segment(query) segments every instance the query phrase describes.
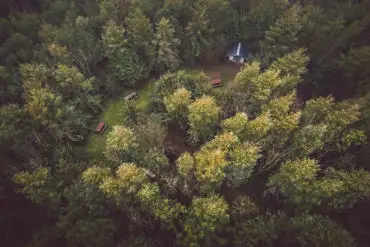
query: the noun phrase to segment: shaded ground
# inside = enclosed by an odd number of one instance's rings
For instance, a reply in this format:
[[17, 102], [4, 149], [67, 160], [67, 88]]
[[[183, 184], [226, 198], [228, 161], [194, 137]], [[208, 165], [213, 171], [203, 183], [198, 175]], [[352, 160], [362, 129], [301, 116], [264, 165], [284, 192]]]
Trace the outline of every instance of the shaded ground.
[[187, 140], [188, 138], [186, 131], [180, 129], [178, 126], [174, 125], [170, 125], [169, 127], [168, 125], [168, 130], [166, 136], [164, 140], [165, 151], [167, 157], [171, 163], [177, 160], [178, 157], [183, 153], [187, 151], [189, 152], [193, 152], [195, 148], [191, 146]]

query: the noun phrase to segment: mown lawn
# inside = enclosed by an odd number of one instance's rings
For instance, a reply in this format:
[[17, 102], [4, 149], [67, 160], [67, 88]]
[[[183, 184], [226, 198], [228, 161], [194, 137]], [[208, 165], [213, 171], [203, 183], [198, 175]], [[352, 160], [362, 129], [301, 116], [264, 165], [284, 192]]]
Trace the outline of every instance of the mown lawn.
[[[128, 94], [134, 90], [126, 90], [125, 91], [122, 96], [112, 99], [107, 103], [106, 108], [91, 128], [94, 129], [98, 122], [105, 122], [107, 126], [106, 130], [103, 134], [91, 133], [88, 137], [87, 144], [87, 148], [88, 152], [91, 156], [97, 160], [105, 160], [104, 153], [107, 133], [111, 130], [112, 126], [116, 125], [123, 124], [122, 120], [120, 119], [119, 112], [124, 103], [124, 97]], [[223, 64], [219, 65], [206, 67], [199, 67], [185, 68], [185, 70], [191, 73], [196, 73], [202, 71], [206, 74], [210, 74], [214, 72], [219, 72], [222, 80], [223, 80], [224, 87], [218, 88], [212, 90], [221, 90], [227, 86], [228, 82], [233, 80], [236, 73], [241, 69], [237, 66], [228, 64]], [[152, 93], [154, 86], [153, 82], [150, 79], [139, 87], [136, 91], [139, 97], [135, 100], [137, 104], [137, 108], [144, 111], [147, 109], [150, 104]]]
[[119, 110], [124, 102], [123, 96], [122, 98], [114, 99], [111, 100], [107, 103], [105, 111], [101, 115], [93, 127], [94, 128], [98, 122], [105, 122], [107, 126], [106, 130], [103, 134], [93, 133], [95, 132], [90, 133], [87, 143], [87, 149], [90, 155], [94, 158], [98, 160], [104, 160], [104, 156], [103, 153], [105, 149], [106, 137], [107, 133], [111, 130], [112, 126], [122, 124], [119, 114]]
[[[107, 133], [111, 130], [112, 126], [116, 125], [123, 124], [122, 120], [119, 113], [125, 102], [124, 97], [134, 90], [126, 90], [121, 97], [118, 97], [110, 100], [107, 104], [103, 112], [91, 128], [94, 129], [98, 122], [103, 122], [108, 126], [103, 134], [98, 134], [93, 132], [88, 136], [87, 145], [87, 149], [89, 154], [94, 158], [98, 160], [104, 160], [104, 153]], [[153, 88], [153, 84], [149, 82], [142, 89], [137, 91], [138, 97], [136, 100], [138, 109], [144, 110], [148, 107], [150, 103], [151, 93]]]

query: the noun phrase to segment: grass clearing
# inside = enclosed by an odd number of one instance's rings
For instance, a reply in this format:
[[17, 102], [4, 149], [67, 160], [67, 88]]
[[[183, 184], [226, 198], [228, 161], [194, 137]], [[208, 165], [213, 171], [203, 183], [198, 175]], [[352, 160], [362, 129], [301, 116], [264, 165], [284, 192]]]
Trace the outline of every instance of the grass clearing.
[[122, 124], [119, 114], [120, 107], [124, 104], [124, 100], [122, 96], [122, 98], [114, 99], [110, 100], [107, 104], [106, 109], [101, 115], [93, 127], [99, 122], [104, 122], [107, 126], [105, 132], [101, 134], [95, 133], [91, 133], [88, 138], [87, 147], [88, 153], [98, 160], [104, 160], [104, 155], [103, 153], [105, 149], [107, 133], [111, 130], [112, 126]]
[[[99, 122], [103, 122], [108, 126], [103, 134], [90, 133], [87, 140], [87, 150], [90, 155], [97, 160], [103, 161], [105, 158], [104, 153], [106, 142], [107, 134], [111, 129], [115, 125], [123, 124], [122, 120], [119, 113], [120, 109], [125, 102], [124, 97], [133, 91], [137, 91], [138, 97], [136, 100], [137, 108], [144, 111], [149, 107], [154, 87], [152, 79], [142, 83], [136, 90], [131, 89], [125, 90], [122, 96], [109, 100], [104, 111], [102, 113], [91, 128], [94, 129]], [[190, 73], [197, 73], [202, 71], [206, 74], [210, 74], [213, 72], [219, 72], [224, 86], [219, 88], [212, 89], [214, 92], [219, 91], [224, 89], [229, 82], [233, 80], [236, 74], [240, 69], [240, 67], [232, 64], [221, 64], [214, 66], [208, 66], [185, 68], [183, 69]]]
[[143, 110], [145, 111], [149, 106], [151, 101], [152, 93], [152, 92], [154, 88], [154, 83], [151, 81], [147, 83], [148, 84], [137, 92], [138, 94], [137, 105], [136, 105], [138, 109]]
[[236, 72], [237, 74], [240, 70], [240, 66], [232, 64], [221, 64], [213, 66], [209, 66], [193, 67], [185, 68], [185, 71], [187, 71], [191, 73], [197, 73], [202, 71], [207, 75], [215, 72], [219, 72], [224, 85], [228, 85], [226, 84], [231, 81], [235, 78]]

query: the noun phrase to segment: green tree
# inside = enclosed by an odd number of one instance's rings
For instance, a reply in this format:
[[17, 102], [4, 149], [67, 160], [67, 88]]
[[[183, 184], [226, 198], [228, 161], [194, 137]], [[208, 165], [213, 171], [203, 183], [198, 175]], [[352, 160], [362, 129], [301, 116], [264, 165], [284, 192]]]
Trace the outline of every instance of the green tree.
[[[309, 210], [314, 206], [318, 206], [325, 210], [330, 209], [335, 209], [339, 210], [345, 208], [351, 208], [356, 202], [370, 197], [370, 173], [360, 170], [351, 172], [335, 171], [329, 170], [324, 177], [318, 178], [319, 166], [315, 160], [302, 159], [304, 160], [289, 161], [283, 165], [279, 172], [271, 176], [268, 183], [273, 191], [276, 189], [281, 193], [286, 196], [288, 200], [300, 206], [304, 210]], [[347, 195], [345, 198], [343, 194]]]
[[85, 183], [98, 185], [101, 183], [111, 175], [111, 172], [109, 168], [105, 168], [94, 166], [93, 166], [84, 171], [82, 175], [82, 179]]
[[185, 178], [191, 174], [194, 171], [195, 167], [195, 163], [194, 159], [190, 153], [186, 152], [185, 152], [177, 159], [176, 164], [178, 171], [179, 175]]
[[191, 93], [185, 89], [183, 88], [178, 88], [173, 94], [168, 97], [164, 97], [164, 102], [167, 112], [181, 125], [185, 122], [186, 122], [188, 114], [188, 107], [191, 102]]
[[155, 39], [156, 51], [156, 67], [162, 70], [168, 70], [172, 71], [178, 68], [180, 63], [178, 48], [180, 44], [180, 40], [175, 37], [175, 31], [171, 24], [169, 20], [163, 17], [157, 24], [156, 29]]
[[103, 246], [101, 245], [108, 246], [113, 246], [113, 239], [114, 233], [116, 229], [113, 221], [109, 219], [101, 218], [96, 218], [89, 220], [81, 220], [77, 221], [73, 227], [67, 231], [66, 236], [67, 242], [69, 246], [76, 246], [86, 245], [94, 247]]
[[248, 143], [243, 143], [238, 145], [229, 153], [230, 159], [228, 166], [226, 178], [233, 187], [239, 187], [242, 183], [246, 182], [248, 178], [250, 178], [257, 164], [257, 160], [261, 157], [260, 153], [259, 155], [260, 149], [256, 144]]
[[117, 22], [123, 21], [126, 16], [127, 16], [129, 9], [130, 5], [130, 1], [124, 0], [101, 0], [97, 1], [100, 11], [100, 17], [104, 20], [111, 20]]
[[201, 96], [206, 93], [209, 87], [205, 82], [207, 81], [207, 77], [204, 73], [194, 74], [187, 73], [182, 70], [179, 71], [165, 74], [161, 76], [159, 80], [155, 81], [154, 85], [153, 96], [153, 101], [155, 109], [156, 110], [163, 112], [166, 110], [164, 103], [164, 97], [170, 97], [170, 95], [174, 93], [177, 89], [184, 88], [191, 93], [192, 98], [196, 98]]
[[192, 16], [191, 20], [186, 27], [186, 33], [188, 37], [189, 41], [189, 49], [186, 60], [190, 61], [194, 61], [203, 55], [209, 53], [211, 46], [211, 40], [213, 36], [214, 31], [207, 16], [206, 9], [202, 7], [199, 3], [194, 10], [193, 8]]
[[231, 218], [233, 221], [242, 222], [246, 220], [251, 216], [255, 215], [259, 213], [259, 209], [257, 205], [253, 202], [251, 198], [247, 196], [238, 196], [232, 203], [230, 212]]
[[263, 59], [267, 64], [282, 56], [290, 52], [299, 48], [299, 32], [301, 31], [302, 27], [300, 16], [301, 7], [298, 5], [292, 5], [291, 7], [281, 14], [274, 24], [272, 24], [265, 34], [265, 40], [261, 44], [263, 55]]
[[216, 230], [221, 227], [228, 222], [229, 218], [228, 210], [229, 206], [222, 197], [218, 196], [212, 196], [210, 197], [198, 197], [194, 198], [191, 204], [185, 217], [184, 224], [185, 235], [183, 237], [183, 243], [187, 246], [198, 246], [207, 245], [211, 240]]
[[350, 95], [364, 95], [364, 92], [368, 91], [370, 83], [370, 74], [366, 68], [370, 63], [368, 54], [370, 54], [370, 46], [360, 46], [362, 47], [353, 48], [346, 53], [347, 54], [342, 54], [340, 58], [337, 62], [338, 69], [338, 73], [341, 73], [342, 77], [341, 85], [348, 94], [348, 90], [352, 91]]
[[122, 126], [113, 126], [113, 130], [108, 133], [107, 140], [106, 149], [105, 154], [108, 159], [116, 163], [128, 161], [134, 157], [139, 144], [133, 131], [129, 128]]
[[27, 198], [36, 203], [46, 205], [54, 209], [59, 200], [59, 195], [53, 188], [53, 182], [49, 172], [47, 168], [41, 168], [35, 169], [32, 173], [28, 172], [22, 172], [15, 174], [14, 179], [15, 183], [21, 186], [20, 191], [27, 196]]
[[281, 85], [277, 89], [280, 96], [292, 90], [303, 81], [303, 76], [307, 71], [306, 67], [308, 62], [310, 58], [306, 55], [306, 51], [303, 48], [290, 52], [279, 58], [271, 64], [272, 68], [280, 71], [280, 75], [283, 76], [283, 81]]
[[258, 41], [263, 39], [265, 32], [274, 22], [278, 17], [286, 8], [289, 4], [289, 2], [285, 0], [262, 0], [260, 1], [252, 1], [246, 2], [246, 6], [240, 6], [239, 7], [240, 3], [233, 8], [237, 10], [235, 18], [236, 39], [237, 40], [243, 40], [248, 44], [252, 44], [253, 48], [257, 47]]
[[234, 239], [234, 246], [243, 246], [247, 244], [251, 246], [275, 246], [279, 244], [286, 246], [337, 246], [348, 247], [354, 245], [354, 240], [350, 234], [336, 223], [325, 217], [318, 215], [313, 215], [305, 214], [293, 217], [290, 217], [282, 213], [276, 214], [269, 214], [248, 219], [240, 224], [235, 232]]
[[147, 178], [144, 170], [138, 167], [132, 163], [122, 163], [116, 171], [116, 175], [107, 177], [100, 183], [99, 187], [102, 192], [109, 197], [114, 199], [118, 205], [127, 205], [134, 203], [134, 199], [144, 184], [147, 183]]
[[146, 70], [151, 71], [155, 62], [155, 47], [152, 41], [154, 40], [153, 28], [152, 24], [148, 18], [147, 18], [139, 7], [133, 7], [130, 11], [125, 21], [127, 27], [128, 43], [130, 47], [133, 51], [137, 51], [138, 56], [144, 63], [146, 67]]
[[213, 98], [208, 96], [204, 96], [198, 99], [192, 103], [189, 107], [189, 112], [188, 119], [190, 127], [190, 134], [192, 139], [196, 142], [202, 139], [209, 138], [214, 132], [219, 120], [220, 112], [220, 108], [216, 104]]
[[[104, 29], [102, 36], [104, 51], [106, 55], [110, 61], [110, 65], [113, 71], [116, 80], [120, 80], [124, 82], [124, 84], [130, 85], [134, 85], [142, 78], [146, 78], [148, 71], [143, 61], [129, 45], [127, 40], [124, 38], [125, 30], [122, 26], [117, 24], [113, 22], [108, 22]], [[115, 90], [115, 84], [107, 86], [112, 90], [111, 91]]]
[[160, 191], [158, 185], [154, 184], [147, 184], [138, 192], [138, 196], [141, 202], [144, 206], [146, 208], [152, 212], [156, 218], [160, 220], [162, 224], [161, 225], [162, 229], [175, 230], [176, 228], [176, 222], [184, 211], [186, 208], [174, 200], [169, 199], [160, 195]]

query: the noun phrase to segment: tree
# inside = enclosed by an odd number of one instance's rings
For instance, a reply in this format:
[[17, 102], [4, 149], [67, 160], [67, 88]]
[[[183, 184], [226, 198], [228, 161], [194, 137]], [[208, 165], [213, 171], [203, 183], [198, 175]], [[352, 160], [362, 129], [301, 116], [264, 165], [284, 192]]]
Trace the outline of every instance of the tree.
[[22, 91], [22, 86], [20, 82], [21, 81], [16, 80], [6, 68], [2, 66], [0, 66], [0, 85], [1, 83], [0, 90], [0, 104], [2, 105], [12, 103], [19, 103], [19, 97]]
[[100, 184], [111, 175], [111, 172], [109, 168], [105, 168], [94, 166], [93, 167], [89, 167], [88, 169], [84, 171], [82, 175], [82, 179], [85, 183], [98, 185]]
[[190, 134], [192, 139], [196, 142], [202, 139], [209, 138], [214, 132], [219, 120], [220, 108], [216, 104], [213, 98], [208, 96], [204, 96], [198, 99], [192, 103], [189, 107], [189, 112], [188, 119], [190, 127]]
[[188, 52], [191, 52], [192, 57], [188, 54], [184, 54], [192, 60], [202, 59], [210, 63], [212, 63], [214, 59], [220, 56], [224, 53], [227, 43], [225, 35], [229, 18], [229, 11], [230, 7], [228, 1], [220, 0], [200, 0], [195, 2], [192, 12], [191, 19], [186, 28], [187, 34], [190, 40], [189, 45]]
[[187, 73], [182, 70], [175, 72], [167, 73], [161, 76], [159, 80], [155, 81], [154, 85], [153, 96], [153, 102], [155, 110], [162, 112], [166, 110], [164, 103], [164, 98], [168, 97], [172, 94], [178, 89], [183, 88], [191, 93], [191, 98], [196, 98], [201, 96], [207, 92], [209, 87], [205, 82], [207, 81], [207, 77], [204, 73], [194, 74]]
[[70, 229], [69, 228], [66, 234], [67, 242], [69, 246], [76, 246], [86, 245], [94, 247], [97, 247], [102, 245], [107, 246], [112, 246], [113, 242], [113, 236], [116, 229], [114, 223], [111, 219], [99, 218], [89, 220], [81, 220], [77, 221], [75, 225]]
[[139, 58], [143, 61], [148, 71], [151, 71], [155, 61], [153, 58], [155, 54], [155, 47], [152, 42], [154, 38], [153, 29], [152, 25], [149, 19], [147, 18], [139, 7], [133, 7], [129, 13], [125, 21], [127, 27], [128, 43], [130, 47], [133, 51], [137, 51]]
[[132, 130], [123, 126], [117, 126], [113, 126], [113, 130], [108, 134], [105, 154], [108, 159], [116, 163], [118, 163], [132, 160], [136, 154], [135, 153], [138, 146], [139, 145], [137, 141], [136, 136]]
[[[104, 33], [102, 35], [103, 45], [106, 56], [110, 59], [110, 65], [112, 69], [117, 80], [125, 81], [123, 82], [128, 85], [133, 85], [137, 83], [141, 78], [146, 78], [148, 71], [143, 62], [133, 49], [129, 46], [128, 41], [124, 38], [125, 30], [122, 26], [110, 21], [107, 24], [104, 29]], [[115, 90], [114, 85], [112, 85], [110, 90]]]
[[99, 0], [98, 3], [100, 11], [100, 17], [104, 20], [111, 20], [117, 22], [123, 21], [126, 16], [127, 16], [130, 4], [130, 2], [126, 0]]
[[45, 88], [41, 88], [39, 89], [31, 89], [29, 93], [27, 100], [27, 107], [28, 111], [33, 118], [37, 120], [42, 124], [47, 126], [52, 124], [59, 120], [63, 113], [62, 98], [60, 95], [56, 94]]
[[13, 35], [4, 41], [0, 47], [0, 61], [2, 65], [6, 65], [8, 67], [14, 67], [20, 65], [20, 64], [29, 62], [31, 58], [32, 54], [31, 52], [33, 47], [33, 43], [31, 39], [19, 33], [13, 33]]
[[259, 213], [259, 209], [257, 205], [252, 201], [250, 197], [246, 196], [238, 196], [233, 202], [231, 206], [231, 216], [232, 220], [238, 222], [242, 222], [246, 220], [251, 216], [253, 216]]
[[263, 106], [262, 107], [262, 112], [264, 113], [268, 113], [270, 117], [276, 120], [276, 119], [280, 119], [285, 116], [289, 113], [293, 105], [296, 98], [296, 93], [295, 91], [285, 96], [273, 99], [268, 102]]
[[158, 185], [154, 184], [147, 184], [138, 192], [138, 196], [145, 207], [149, 209], [153, 213], [155, 217], [161, 221], [161, 225], [163, 229], [174, 230], [176, 229], [176, 222], [185, 210], [184, 206], [174, 200], [169, 199], [164, 197], [160, 195], [160, 191]]
[[257, 145], [250, 143], [246, 142], [238, 145], [229, 153], [230, 159], [227, 172], [226, 178], [230, 183], [233, 187], [239, 187], [242, 183], [246, 182], [248, 178], [250, 178], [253, 172], [256, 165], [257, 165], [257, 161], [260, 157], [260, 149]]
[[248, 44], [252, 44], [252, 48], [258, 47], [258, 41], [262, 40], [264, 36], [266, 30], [268, 30], [269, 26], [273, 24], [280, 14], [286, 9], [289, 4], [289, 2], [285, 0], [264, 0], [260, 1], [253, 1], [246, 3], [246, 7], [238, 3], [235, 7], [235, 3], [232, 4], [234, 8], [237, 12], [235, 23], [237, 32], [236, 40], [243, 40]]
[[169, 20], [163, 17], [157, 24], [155, 37], [156, 53], [156, 66], [161, 70], [172, 71], [178, 68], [180, 61], [178, 51], [178, 47], [181, 41], [175, 37], [175, 31], [171, 24]]
[[147, 178], [145, 173], [143, 169], [139, 168], [133, 163], [122, 163], [116, 171], [116, 176], [111, 176], [107, 177], [103, 180], [99, 186], [100, 190], [107, 196], [112, 198], [116, 201], [117, 205], [129, 205], [134, 203], [134, 199], [144, 184], [147, 183]]
[[14, 179], [13, 177], [15, 183], [21, 186], [20, 191], [23, 193], [32, 201], [39, 204], [43, 204], [48, 206], [52, 209], [56, 209], [55, 208], [59, 200], [59, 196], [57, 192], [53, 188], [53, 182], [47, 168], [42, 167], [37, 169], [31, 173], [29, 172], [22, 172], [15, 174]]
[[[366, 164], [366, 143], [369, 115], [369, 54], [370, 0], [311, 1], [265, 0], [238, 1], [216, 0], [69, 0], [6, 0], [1, 2], [0, 35], [0, 217], [8, 224], [0, 230], [7, 237], [3, 246], [22, 245], [35, 232], [30, 247], [56, 246], [175, 246], [354, 246], [358, 243], [368, 247], [367, 205], [370, 200], [370, 176]], [[204, 65], [219, 62], [228, 46], [240, 42], [248, 46], [249, 60], [239, 71], [234, 80], [227, 79], [232, 68], [208, 68], [204, 71], [219, 70], [223, 80], [228, 81], [226, 87], [211, 91], [208, 75], [190, 69], [175, 71], [181, 66], [187, 67], [195, 62]], [[144, 98], [128, 101], [110, 99], [130, 87], [138, 91], [149, 76], [158, 78], [146, 88]], [[104, 134], [94, 134], [92, 129], [104, 107], [109, 108], [104, 117], [109, 130]], [[89, 144], [97, 140], [103, 141], [103, 156], [90, 152]], [[17, 229], [27, 216], [33, 224], [24, 224], [20, 233]]]
[[277, 89], [281, 96], [286, 93], [294, 89], [298, 85], [302, 82], [303, 76], [307, 71], [306, 67], [308, 62], [311, 59], [306, 54], [305, 49], [300, 48], [300, 49], [290, 52], [279, 58], [271, 64], [272, 68], [280, 71], [280, 75], [283, 76], [283, 82]]
[[187, 119], [188, 111], [188, 107], [191, 102], [191, 93], [185, 89], [183, 88], [178, 88], [173, 94], [168, 97], [164, 97], [164, 103], [167, 111], [176, 121], [182, 125], [186, 120]]
[[341, 246], [346, 247], [353, 246], [354, 242], [350, 234], [336, 223], [327, 218], [322, 216], [305, 214], [298, 216], [290, 217], [282, 213], [270, 214], [249, 219], [241, 223], [237, 228], [234, 238], [234, 246], [243, 246], [246, 244], [253, 246], [275, 246], [278, 244], [282, 244], [286, 246]]
[[[303, 160], [289, 161], [283, 165], [280, 171], [270, 177], [268, 185], [274, 190], [276, 189], [288, 198], [288, 200], [300, 206], [304, 210], [310, 210], [313, 206], [317, 206], [323, 209], [336, 209], [351, 208], [357, 201], [370, 197], [370, 174], [362, 170], [349, 172], [337, 171], [333, 171], [329, 170], [325, 176], [321, 178], [317, 178], [319, 167], [316, 161], [312, 160], [304, 159]], [[343, 198], [343, 193], [351, 196]], [[361, 181], [361, 184], [356, 185], [357, 181]]]
[[199, 3], [193, 11], [191, 20], [186, 27], [186, 32], [189, 39], [189, 51], [190, 53], [186, 59], [192, 61], [194, 61], [199, 58], [202, 54], [206, 54], [210, 51], [211, 47], [211, 40], [213, 35], [214, 29], [210, 26], [210, 21], [207, 17], [206, 11]]
[[245, 101], [252, 105], [248, 108], [248, 112], [253, 113], [257, 111], [269, 98], [274, 89], [281, 85], [283, 81], [278, 70], [270, 68], [265, 71], [261, 73], [260, 70], [260, 64], [257, 62], [253, 62], [248, 64], [236, 75], [235, 80], [235, 87], [242, 91], [244, 93], [239, 96], [245, 97]]
[[177, 159], [176, 164], [178, 171], [178, 172], [182, 177], [186, 178], [194, 171], [195, 167], [195, 163], [194, 159], [190, 153], [186, 152], [185, 152]]
[[204, 244], [210, 243], [212, 236], [216, 230], [224, 225], [229, 220], [229, 216], [227, 212], [229, 207], [223, 198], [219, 196], [213, 196], [209, 197], [202, 197], [194, 198], [186, 215], [185, 216], [184, 227], [186, 236], [183, 236], [183, 243], [188, 246], [201, 246]]
[[300, 13], [301, 9], [299, 5], [296, 4], [291, 6], [291, 7], [281, 14], [274, 24], [272, 24], [265, 34], [265, 40], [261, 44], [262, 50], [264, 55], [263, 59], [268, 64], [273, 61], [287, 53], [288, 53], [299, 48], [299, 33], [302, 28], [302, 25], [300, 19]]
[[370, 52], [370, 46], [360, 46], [362, 47], [353, 48], [349, 50], [347, 54], [342, 54], [340, 58], [337, 62], [338, 69], [338, 73], [341, 73], [343, 81], [341, 82], [341, 86], [347, 93], [348, 90], [355, 91], [350, 94], [363, 95], [369, 87], [370, 81], [370, 77], [369, 72], [365, 69], [369, 62], [368, 55]]

